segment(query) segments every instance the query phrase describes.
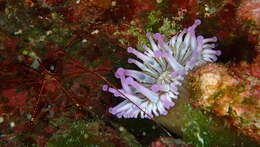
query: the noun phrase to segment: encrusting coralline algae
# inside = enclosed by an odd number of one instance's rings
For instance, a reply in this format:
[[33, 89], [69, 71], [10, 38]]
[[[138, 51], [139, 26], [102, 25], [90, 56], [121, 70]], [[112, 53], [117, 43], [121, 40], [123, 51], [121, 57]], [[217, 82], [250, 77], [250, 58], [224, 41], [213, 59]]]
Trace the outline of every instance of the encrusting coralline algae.
[[119, 68], [114, 75], [121, 80], [122, 89], [117, 90], [106, 85], [103, 86], [103, 90], [114, 94], [114, 96], [124, 98], [124, 101], [114, 107], [110, 108], [108, 111], [119, 118], [123, 117], [126, 118], [135, 118], [139, 117], [144, 118], [150, 118], [161, 115], [166, 115], [169, 109], [175, 105], [174, 100], [177, 99], [179, 94], [178, 87], [181, 86], [186, 74], [195, 67], [197, 67], [207, 62], [215, 62], [221, 53], [219, 50], [213, 50], [215, 47], [216, 37], [209, 38], [205, 38], [202, 36], [196, 36], [195, 31], [196, 27], [201, 24], [201, 20], [195, 20], [194, 24], [173, 37], [168, 41], [166, 41], [165, 37], [159, 33], [153, 34], [147, 32], [147, 37], [150, 43], [150, 47], [144, 45], [143, 47], [145, 51], [142, 53], [133, 48], [129, 47], [127, 51], [133, 54], [140, 59], [139, 61], [134, 59], [129, 58], [128, 62], [134, 64], [142, 70], [140, 71], [129, 69]]

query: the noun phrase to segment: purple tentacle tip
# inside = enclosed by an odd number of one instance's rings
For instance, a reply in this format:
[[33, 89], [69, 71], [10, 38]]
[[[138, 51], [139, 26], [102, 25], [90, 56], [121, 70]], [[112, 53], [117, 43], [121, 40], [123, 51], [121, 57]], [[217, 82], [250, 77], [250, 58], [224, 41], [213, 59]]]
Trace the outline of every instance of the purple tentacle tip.
[[131, 53], [135, 50], [131, 47], [128, 47], [127, 50], [128, 53]]
[[165, 108], [169, 109], [170, 107], [174, 106], [174, 103], [170, 101], [167, 100], [167, 98], [162, 98], [162, 103], [164, 104]]
[[133, 59], [129, 58], [128, 61], [128, 63], [133, 63], [135, 61]]
[[114, 96], [116, 97], [120, 97], [122, 95], [118, 92], [114, 92]]
[[178, 89], [175, 85], [171, 85], [171, 90], [175, 92], [179, 91], [178, 90]]
[[126, 77], [125, 83], [130, 84], [134, 82], [133, 78], [129, 77], [127, 79]]
[[200, 36], [197, 37], [198, 42], [199, 41], [201, 41], [205, 38], [204, 37], [200, 35]]
[[217, 37], [215, 36], [211, 38], [214, 40], [212, 41], [216, 42], [217, 41]]
[[153, 35], [154, 39], [158, 40], [162, 40], [163, 38], [161, 34], [160, 33], [156, 33]]
[[125, 70], [122, 68], [118, 68], [115, 74], [115, 77], [118, 78], [119, 78], [124, 75]]
[[146, 45], [142, 45], [142, 48], [147, 49], [148, 47]]
[[200, 19], [196, 19], [194, 23], [197, 25], [200, 25], [201, 24], [201, 20]]
[[108, 91], [108, 87], [109, 89], [108, 85], [103, 85], [102, 90], [104, 91]]
[[167, 115], [169, 113], [166, 111], [160, 113], [163, 115]]
[[156, 51], [155, 50], [154, 54], [156, 58], [162, 57], [163, 55], [162, 51], [158, 51], [160, 50]]
[[115, 97], [122, 97], [122, 95], [117, 91], [115, 91], [114, 94]]
[[219, 50], [217, 50], [216, 53], [217, 56], [220, 56], [221, 55], [221, 51]]
[[155, 84], [151, 86], [151, 90], [154, 92], [158, 92], [160, 90], [160, 86], [156, 84]]
[[114, 112], [112, 107], [110, 107], [108, 111], [110, 111], [108, 112], [112, 114], [115, 115], [115, 112]]

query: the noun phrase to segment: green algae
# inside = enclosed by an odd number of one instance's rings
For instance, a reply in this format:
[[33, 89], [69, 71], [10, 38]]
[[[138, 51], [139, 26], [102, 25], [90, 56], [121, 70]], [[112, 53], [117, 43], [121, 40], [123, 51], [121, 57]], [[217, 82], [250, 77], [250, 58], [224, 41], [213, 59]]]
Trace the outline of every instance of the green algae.
[[[148, 45], [148, 47], [151, 47], [145, 34], [148, 32], [155, 33], [160, 33], [166, 36], [168, 36], [176, 34], [181, 29], [181, 25], [180, 24], [175, 22], [173, 18], [169, 18], [162, 15], [164, 14], [160, 11], [162, 10], [155, 10], [147, 14], [143, 19], [143, 26], [130, 25], [126, 25], [130, 28], [126, 31], [128, 32], [122, 31], [123, 32], [119, 31], [114, 32], [114, 35], [130, 35], [135, 37], [136, 39], [137, 37], [137, 43], [136, 48], [141, 51], [144, 51], [143, 46], [144, 45]], [[130, 44], [128, 41], [123, 38], [122, 38], [118, 41], [124, 46], [129, 46]]]
[[146, 21], [144, 29], [145, 29], [145, 32], [154, 32], [152, 33], [158, 32], [158, 30], [160, 27], [160, 23], [162, 20], [163, 19], [162, 14], [160, 10], [156, 10], [158, 11], [153, 11], [147, 16], [147, 20], [144, 21]]
[[124, 146], [140, 146], [140, 145], [131, 134], [128, 133], [126, 129], [124, 129], [121, 125], [120, 127], [116, 125], [113, 127], [118, 127], [115, 132], [111, 127], [109, 127], [102, 121], [94, 121], [88, 122], [83, 120], [79, 120], [72, 123], [68, 129], [66, 129], [60, 130], [53, 135], [50, 139], [46, 146], [48, 147], [63, 146], [80, 146], [84, 147], [86, 146], [93, 147], [98, 146], [111, 147], [123, 145]]
[[174, 21], [168, 18], [164, 18], [166, 19], [163, 19], [163, 23], [162, 25], [158, 30], [158, 31], [166, 36], [169, 36], [175, 34], [179, 31], [181, 30], [181, 28], [179, 24], [178, 24]]

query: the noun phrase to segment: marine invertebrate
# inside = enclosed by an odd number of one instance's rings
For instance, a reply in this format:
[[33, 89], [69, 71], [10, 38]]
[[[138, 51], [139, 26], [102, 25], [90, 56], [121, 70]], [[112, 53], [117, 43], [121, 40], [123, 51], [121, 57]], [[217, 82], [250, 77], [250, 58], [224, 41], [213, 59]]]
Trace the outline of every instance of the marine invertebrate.
[[177, 99], [179, 94], [178, 87], [182, 85], [182, 80], [184, 80], [185, 76], [191, 69], [207, 62], [214, 62], [221, 53], [219, 50], [213, 50], [215, 47], [216, 37], [209, 38], [205, 38], [202, 36], [196, 36], [195, 31], [196, 27], [201, 24], [201, 20], [195, 20], [194, 24], [166, 41], [165, 37], [159, 33], [153, 34], [147, 32], [147, 37], [150, 43], [150, 47], [145, 45], [142, 47], [146, 50], [142, 53], [131, 47], [127, 49], [128, 52], [133, 54], [143, 62], [131, 58], [127, 61], [134, 64], [142, 70], [140, 71], [129, 69], [119, 68], [114, 75], [121, 80], [122, 89], [117, 90], [106, 85], [103, 86], [103, 90], [114, 94], [114, 96], [124, 98], [125, 100], [116, 106], [109, 109], [109, 112], [120, 118], [122, 117], [127, 118], [137, 118], [138, 116], [142, 118], [150, 118], [161, 115], [166, 115], [169, 109], [175, 105], [174, 100]]
[[[13, 131], [12, 136], [17, 136], [24, 131], [29, 132], [34, 129], [43, 130], [39, 132], [35, 132], [36, 136], [40, 136], [46, 140], [49, 138], [47, 134], [58, 130], [49, 124], [42, 123], [47, 120], [50, 121], [57, 118], [65, 113], [70, 113], [71, 109], [75, 109], [72, 116], [76, 117], [78, 120], [81, 116], [85, 116], [93, 105], [91, 104], [95, 103], [95, 106], [100, 105], [96, 101], [100, 99], [97, 97], [91, 101], [85, 101], [81, 98], [90, 97], [94, 97], [98, 88], [93, 88], [99, 86], [97, 77], [98, 78], [103, 76], [97, 72], [105, 72], [109, 66], [105, 64], [100, 67], [90, 70], [84, 67], [82, 63], [67, 54], [67, 53], [60, 49], [49, 48], [47, 54], [44, 56], [40, 54], [36, 55], [40, 60], [38, 60], [39, 66], [31, 66], [36, 62], [29, 62], [31, 51], [25, 54], [26, 49], [22, 54], [27, 55], [20, 58], [19, 63], [16, 59], [4, 58], [9, 56], [5, 54], [1, 53], [0, 70], [0, 98], [1, 96], [0, 105], [0, 122], [1, 124], [0, 129], [3, 130], [1, 135], [2, 143], [7, 143], [12, 142], [12, 138], [8, 136], [8, 132]], [[92, 87], [93, 91], [84, 91], [81, 85], [88, 87]], [[87, 78], [96, 79], [93, 83]], [[68, 81], [70, 83], [68, 87], [64, 86]], [[73, 79], [67, 78], [69, 77], [73, 77]], [[37, 140], [37, 138], [33, 138], [33, 140]], [[86, 73], [89, 75], [85, 77]], [[43, 127], [46, 129], [39, 129]], [[91, 112], [95, 113], [92, 109]]]

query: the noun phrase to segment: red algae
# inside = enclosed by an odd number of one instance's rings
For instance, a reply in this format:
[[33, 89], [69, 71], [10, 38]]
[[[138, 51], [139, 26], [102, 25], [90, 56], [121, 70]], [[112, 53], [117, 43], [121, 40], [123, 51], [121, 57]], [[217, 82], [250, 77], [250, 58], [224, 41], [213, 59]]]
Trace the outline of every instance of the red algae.
[[79, 2], [75, 1], [70, 1], [67, 7], [67, 8], [64, 9], [63, 12], [65, 16], [67, 21], [73, 23], [86, 23], [93, 22], [97, 19], [99, 19], [104, 12], [111, 7], [111, 0], [92, 1], [88, 0], [80, 0]]
[[50, 6], [54, 6], [58, 4], [61, 4], [67, 0], [42, 0], [43, 2]]

